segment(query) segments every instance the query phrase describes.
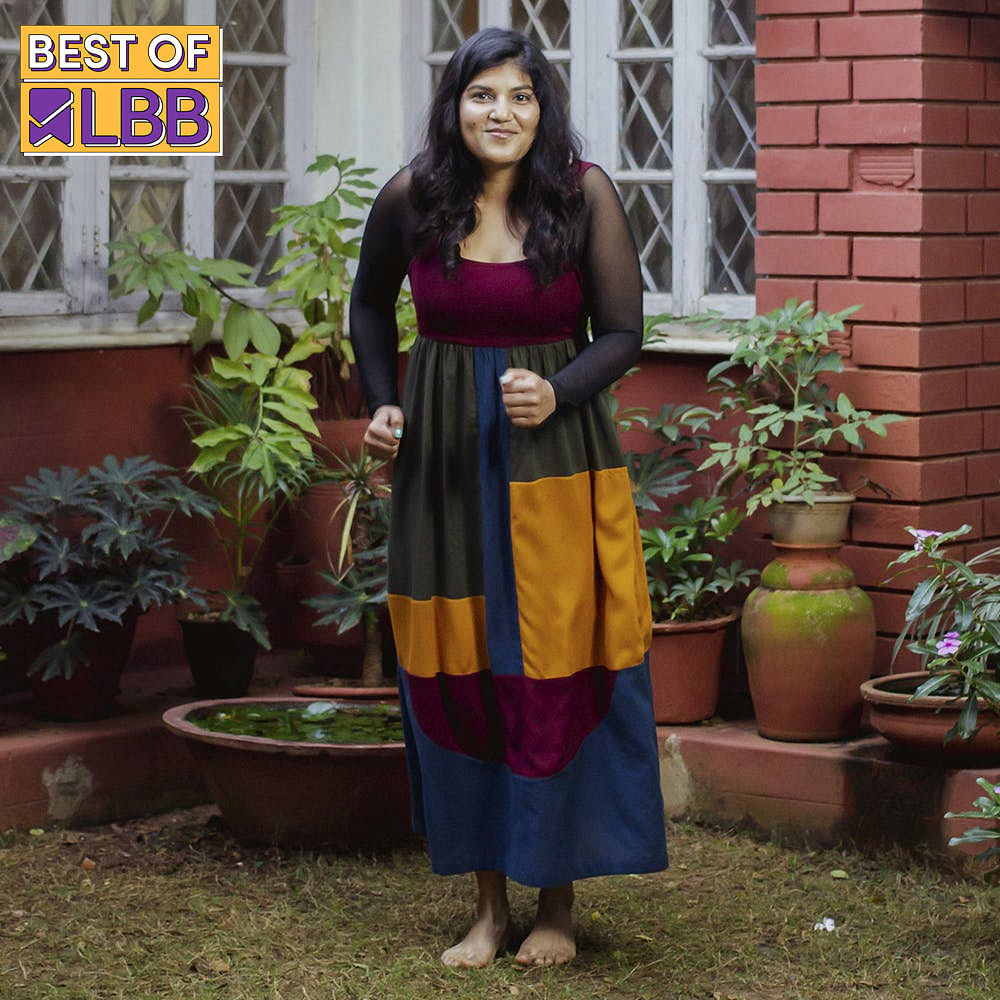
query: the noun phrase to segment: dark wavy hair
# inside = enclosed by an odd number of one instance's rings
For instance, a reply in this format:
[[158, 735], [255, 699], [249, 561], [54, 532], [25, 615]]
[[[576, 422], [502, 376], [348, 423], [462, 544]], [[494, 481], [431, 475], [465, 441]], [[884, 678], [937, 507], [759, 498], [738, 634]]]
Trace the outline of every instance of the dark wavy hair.
[[524, 253], [539, 283], [548, 284], [569, 267], [576, 256], [583, 199], [579, 181], [580, 141], [573, 129], [556, 86], [554, 72], [540, 50], [522, 33], [490, 27], [469, 37], [450, 58], [431, 104], [424, 146], [412, 162], [411, 198], [418, 216], [416, 238], [418, 247], [439, 246], [446, 273], [453, 273], [459, 260], [459, 244], [477, 225], [475, 202], [484, 182], [481, 166], [464, 144], [459, 125], [459, 101], [468, 84], [477, 74], [507, 61], [515, 61], [530, 78], [541, 113], [534, 142], [522, 162], [507, 212], [528, 222], [524, 242]]

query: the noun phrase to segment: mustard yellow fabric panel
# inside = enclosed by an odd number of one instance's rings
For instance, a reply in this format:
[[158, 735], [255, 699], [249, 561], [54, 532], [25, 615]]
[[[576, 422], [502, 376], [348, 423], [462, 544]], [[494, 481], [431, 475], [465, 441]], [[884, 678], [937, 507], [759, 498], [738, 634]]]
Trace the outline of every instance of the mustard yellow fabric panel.
[[643, 660], [651, 638], [651, 617], [640, 542], [627, 469], [613, 468], [511, 484], [511, 530], [524, 670], [525, 676], [538, 679], [567, 676], [594, 665], [619, 670], [635, 666]]
[[485, 599], [481, 596], [453, 599], [435, 596], [425, 600], [415, 600], [398, 594], [389, 594], [388, 601], [399, 662], [410, 675], [418, 677], [434, 677], [438, 672], [456, 675], [474, 674], [489, 665], [486, 640]]

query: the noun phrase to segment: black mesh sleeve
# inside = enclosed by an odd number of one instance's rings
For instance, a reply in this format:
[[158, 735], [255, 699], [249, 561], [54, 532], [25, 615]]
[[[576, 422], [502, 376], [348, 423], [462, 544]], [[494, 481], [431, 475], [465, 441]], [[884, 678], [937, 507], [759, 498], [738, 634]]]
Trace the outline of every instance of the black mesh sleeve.
[[593, 338], [572, 362], [549, 378], [559, 404], [580, 404], [622, 376], [639, 358], [642, 339], [642, 288], [637, 251], [620, 198], [607, 173], [593, 165], [583, 174], [582, 183], [587, 212], [582, 269], [585, 293], [590, 311]]
[[369, 413], [386, 404], [399, 404], [397, 364], [398, 332], [395, 315], [395, 304], [408, 263], [412, 229], [412, 209], [409, 203], [410, 168], [404, 168], [391, 179], [380, 192], [371, 208], [365, 228], [358, 266], [352, 289], [350, 304], [350, 337], [362, 379]]

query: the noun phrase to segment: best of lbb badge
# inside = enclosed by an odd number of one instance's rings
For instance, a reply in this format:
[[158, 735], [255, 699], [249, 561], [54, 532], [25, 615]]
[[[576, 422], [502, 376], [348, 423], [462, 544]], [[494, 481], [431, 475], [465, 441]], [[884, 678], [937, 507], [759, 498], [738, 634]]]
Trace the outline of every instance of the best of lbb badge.
[[87, 26], [21, 27], [21, 152], [27, 155], [107, 154], [137, 155], [219, 155], [222, 151], [221, 32], [219, 26]]

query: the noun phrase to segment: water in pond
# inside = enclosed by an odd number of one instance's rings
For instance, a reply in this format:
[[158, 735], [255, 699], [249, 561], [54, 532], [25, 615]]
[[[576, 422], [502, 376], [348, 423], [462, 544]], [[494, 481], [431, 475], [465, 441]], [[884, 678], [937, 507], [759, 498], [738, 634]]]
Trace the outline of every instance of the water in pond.
[[373, 744], [403, 741], [403, 729], [399, 708], [395, 705], [354, 705], [342, 703], [314, 702], [307, 704], [286, 702], [223, 706], [190, 714], [187, 719], [200, 728], [213, 732], [269, 738], [283, 741], [346, 744]]

